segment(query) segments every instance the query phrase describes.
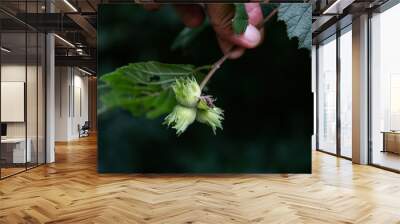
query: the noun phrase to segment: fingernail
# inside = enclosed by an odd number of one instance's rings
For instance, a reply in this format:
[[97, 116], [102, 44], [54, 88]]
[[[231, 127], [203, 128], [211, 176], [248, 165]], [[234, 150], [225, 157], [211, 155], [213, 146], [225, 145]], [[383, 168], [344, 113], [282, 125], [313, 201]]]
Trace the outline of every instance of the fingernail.
[[252, 25], [248, 25], [245, 32], [243, 36], [245, 40], [246, 40], [251, 47], [257, 46], [261, 39], [261, 37], [260, 33], [258, 29]]

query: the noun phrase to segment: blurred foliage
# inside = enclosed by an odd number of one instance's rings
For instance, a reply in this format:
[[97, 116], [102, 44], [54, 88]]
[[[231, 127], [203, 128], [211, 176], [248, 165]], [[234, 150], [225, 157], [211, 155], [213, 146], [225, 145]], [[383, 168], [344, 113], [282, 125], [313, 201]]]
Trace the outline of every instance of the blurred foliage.
[[[313, 99], [311, 92], [311, 61], [309, 51], [304, 49], [298, 49], [297, 40], [287, 38], [286, 24], [273, 18], [266, 26], [264, 43], [257, 48], [249, 50], [239, 59], [225, 62], [208, 85], [208, 93], [218, 97], [217, 104], [225, 109], [224, 131], [214, 136], [207, 126], [200, 124], [195, 124], [179, 137], [171, 130], [162, 125], [162, 117], [149, 120], [146, 116], [134, 117], [125, 109], [115, 108], [99, 115], [98, 168], [99, 172], [132, 172], [171, 173], [191, 172], [202, 173], [234, 173], [238, 172], [257, 173], [307, 173], [311, 172], [311, 146]], [[150, 12], [143, 10], [139, 5], [103, 5], [99, 6], [98, 25], [98, 67], [100, 77], [130, 63], [149, 61], [159, 61], [165, 63], [203, 65], [216, 61], [222, 54], [216, 41], [215, 34], [210, 26], [206, 27], [200, 32], [192, 43], [175, 51], [171, 51], [170, 47], [176, 36], [184, 27], [171, 6], [164, 5], [160, 11]], [[102, 87], [100, 82], [98, 93], [100, 99], [106, 92], [108, 87]], [[113, 100], [119, 100], [118, 95]], [[100, 101], [99, 109], [103, 107]]]
[[205, 30], [206, 27], [210, 26], [208, 20], [205, 20], [201, 26], [193, 28], [187, 27], [186, 27], [178, 34], [173, 43], [171, 47], [171, 50], [176, 50], [179, 48], [185, 48], [189, 46], [203, 30]]

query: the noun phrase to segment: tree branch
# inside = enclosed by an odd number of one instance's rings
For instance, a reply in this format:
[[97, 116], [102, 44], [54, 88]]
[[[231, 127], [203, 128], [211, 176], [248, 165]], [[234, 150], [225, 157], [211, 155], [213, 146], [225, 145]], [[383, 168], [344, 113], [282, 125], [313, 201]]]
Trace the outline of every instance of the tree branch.
[[206, 76], [202, 81], [200, 85], [200, 89], [203, 89], [212, 76], [219, 68], [229, 56], [229, 52], [228, 54], [226, 54], [222, 57], [214, 64], [213, 65], [211, 69]]
[[[229, 50], [227, 54], [226, 54], [222, 57], [216, 62], [212, 65], [211, 69], [206, 76], [202, 81], [200, 85], [200, 88], [203, 89], [213, 75], [220, 67], [226, 60], [229, 56], [231, 52], [232, 53], [236, 47], [234, 46]], [[261, 23], [256, 27], [260, 29], [261, 29], [267, 21], [268, 22], [278, 11], [278, 9], [276, 8], [268, 14], [268, 16], [263, 19], [262, 23]]]

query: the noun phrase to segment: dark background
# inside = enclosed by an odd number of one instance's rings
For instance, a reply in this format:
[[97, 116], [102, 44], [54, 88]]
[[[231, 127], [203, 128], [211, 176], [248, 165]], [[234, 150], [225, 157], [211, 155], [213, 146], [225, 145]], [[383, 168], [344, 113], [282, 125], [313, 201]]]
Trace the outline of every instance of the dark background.
[[[153, 120], [131, 116], [129, 112], [121, 110], [115, 110], [99, 114], [98, 172], [167, 173], [311, 173], [311, 147], [312, 121], [311, 62], [310, 51], [303, 49], [297, 50], [297, 40], [288, 40], [285, 24], [273, 18], [266, 26], [266, 34], [264, 42], [260, 47], [248, 51], [239, 59], [225, 62], [208, 85], [208, 93], [217, 97], [216, 105], [225, 110], [224, 131], [218, 130], [214, 137], [210, 127], [197, 123], [192, 124], [185, 133], [177, 137], [174, 130], [162, 125], [163, 117]], [[100, 5], [98, 16], [98, 67], [100, 76], [128, 63], [153, 60], [168, 63], [191, 64], [200, 65], [211, 64], [222, 56], [211, 26], [202, 32], [192, 45], [183, 50], [172, 51], [170, 47], [175, 37], [184, 27], [171, 6], [165, 6], [158, 12], [148, 12], [137, 5], [128, 4], [124, 5]], [[99, 98], [102, 92], [99, 88]]]

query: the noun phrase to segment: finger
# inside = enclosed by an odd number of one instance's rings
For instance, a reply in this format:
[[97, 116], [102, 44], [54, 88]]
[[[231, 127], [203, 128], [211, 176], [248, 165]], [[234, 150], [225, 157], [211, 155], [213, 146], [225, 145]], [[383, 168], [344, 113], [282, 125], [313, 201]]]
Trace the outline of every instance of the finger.
[[254, 48], [259, 44], [261, 39], [261, 35], [258, 29], [254, 25], [250, 24], [247, 27], [244, 33], [240, 35], [235, 34], [232, 29], [232, 19], [234, 15], [234, 6], [231, 4], [207, 4], [207, 10], [210, 20], [210, 22], [218, 36], [222, 39], [230, 42], [235, 45], [246, 48]]
[[217, 36], [218, 43], [220, 47], [220, 48], [224, 55], [228, 54], [231, 49], [232, 51], [233, 46], [234, 45], [230, 42], [222, 39], [218, 37]]
[[263, 19], [263, 15], [261, 7], [259, 3], [245, 3], [245, 7], [248, 17], [249, 24], [251, 24], [257, 27], [258, 26], [262, 23]]
[[235, 43], [235, 44], [245, 48], [253, 48], [257, 46], [261, 41], [261, 34], [259, 30], [254, 26], [250, 24], [249, 24], [246, 29], [244, 33], [240, 35], [233, 35], [233, 38], [232, 36], [231, 41]]
[[230, 53], [228, 58], [231, 59], [235, 59], [239, 58], [244, 54], [245, 50], [245, 48], [239, 47], [236, 48]]
[[259, 29], [261, 37], [259, 43], [262, 43], [264, 39], [265, 33], [263, 24], [263, 13], [261, 7], [259, 3], [245, 3], [245, 8], [248, 15], [249, 24], [251, 24], [258, 28], [259, 27], [261, 26], [263, 28]]
[[233, 35], [233, 33], [231, 21], [234, 15], [234, 6], [231, 4], [208, 4], [207, 3], [206, 8], [210, 22], [218, 36], [223, 39], [228, 40], [231, 35]]
[[189, 27], [196, 27], [202, 24], [204, 20], [204, 14], [203, 10], [200, 5], [194, 4], [176, 4], [174, 6], [178, 14], [181, 18], [184, 24]]
[[224, 55], [229, 54], [228, 58], [231, 59], [236, 59], [243, 55], [243, 54], [245, 51], [245, 49], [244, 48], [235, 46], [231, 43], [227, 41], [220, 38], [217, 38], [219, 45], [221, 49], [224, 54]]
[[159, 10], [161, 6], [159, 5], [161, 4], [151, 3], [145, 3], [144, 5], [143, 3], [143, 8], [149, 11], [154, 11]]

